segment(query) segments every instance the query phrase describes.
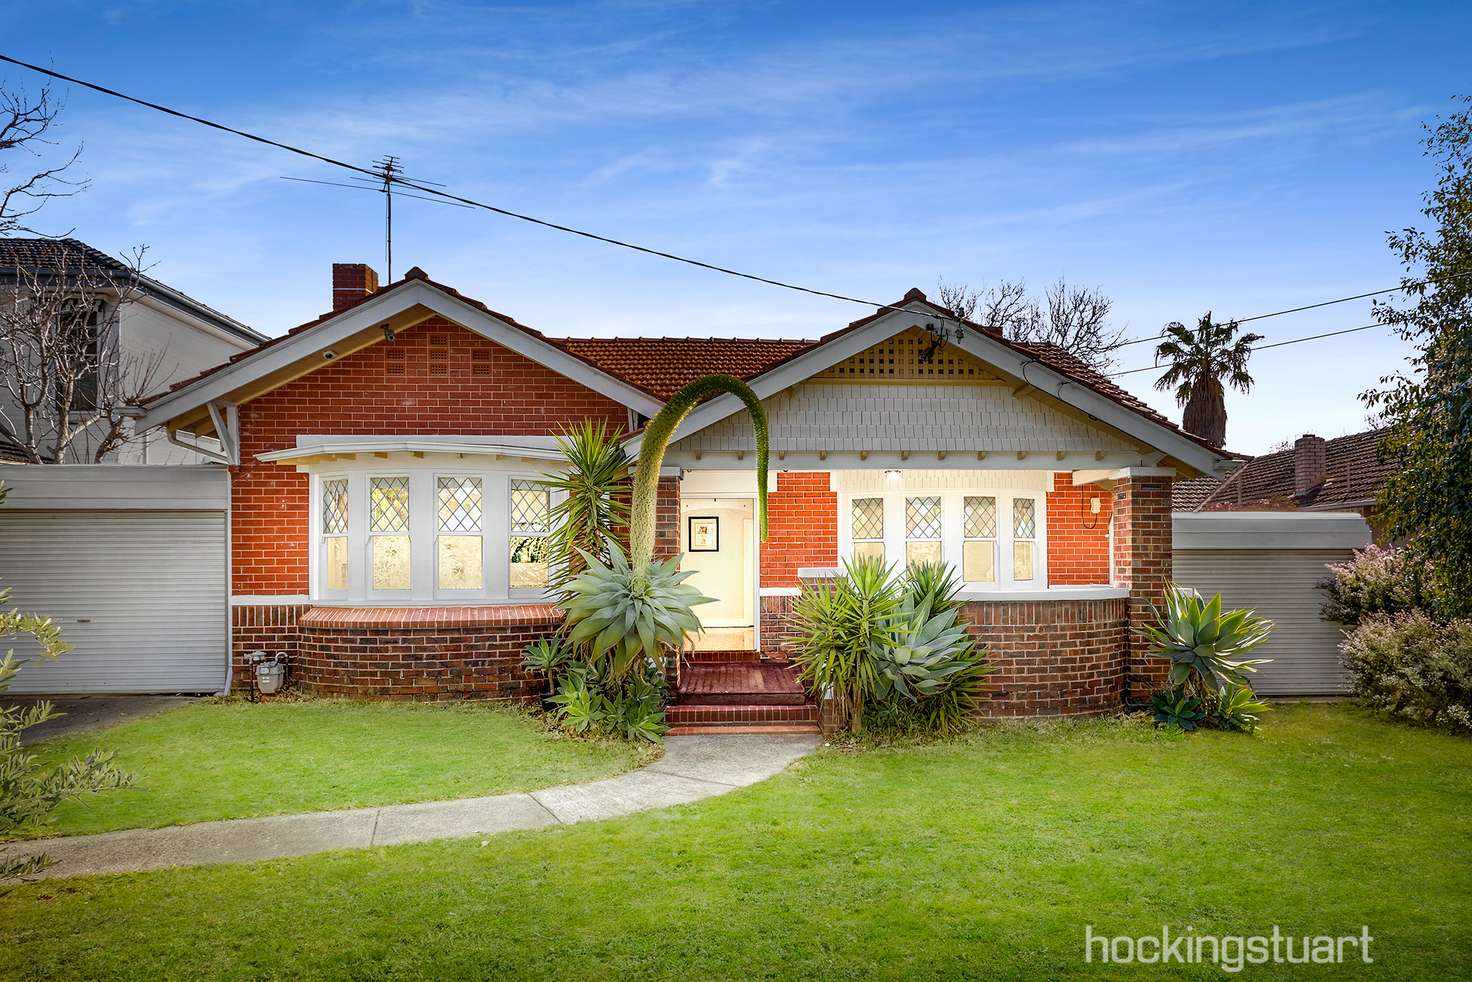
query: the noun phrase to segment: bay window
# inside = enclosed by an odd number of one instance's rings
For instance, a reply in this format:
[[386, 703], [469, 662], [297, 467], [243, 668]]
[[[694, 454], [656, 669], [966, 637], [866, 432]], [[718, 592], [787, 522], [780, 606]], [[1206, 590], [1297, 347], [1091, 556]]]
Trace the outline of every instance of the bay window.
[[891, 563], [940, 562], [955, 568], [968, 591], [1030, 590], [1047, 588], [1044, 528], [1045, 491], [1029, 489], [953, 488], [944, 489], [909, 489], [875, 492], [857, 490], [840, 498], [840, 550], [844, 557], [872, 556]]
[[444, 468], [430, 461], [359, 461], [346, 472], [313, 473], [311, 595], [314, 600], [398, 604], [475, 603], [544, 598], [549, 586], [548, 546], [558, 496], [538, 476], [510, 470], [511, 460], [500, 466], [461, 459]]

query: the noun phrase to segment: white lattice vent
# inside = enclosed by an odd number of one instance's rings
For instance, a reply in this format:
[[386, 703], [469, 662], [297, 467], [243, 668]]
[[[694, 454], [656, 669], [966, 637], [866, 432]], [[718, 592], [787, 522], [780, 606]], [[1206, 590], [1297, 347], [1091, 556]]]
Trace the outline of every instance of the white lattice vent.
[[[933, 339], [925, 330], [916, 326], [835, 365], [817, 377], [830, 379], [877, 378], [908, 380], [989, 380], [997, 377], [980, 362], [953, 345], [947, 345], [932, 352]], [[929, 360], [922, 360], [928, 351], [932, 351]]]

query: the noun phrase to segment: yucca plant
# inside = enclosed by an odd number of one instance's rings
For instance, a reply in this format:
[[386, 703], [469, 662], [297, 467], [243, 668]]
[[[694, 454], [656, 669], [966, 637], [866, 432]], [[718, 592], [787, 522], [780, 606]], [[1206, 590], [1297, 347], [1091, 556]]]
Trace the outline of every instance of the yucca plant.
[[544, 476], [545, 485], [562, 493], [550, 513], [552, 530], [547, 540], [552, 589], [559, 591], [584, 567], [581, 552], [601, 557], [606, 556], [606, 542], [628, 523], [629, 458], [617, 433], [604, 421], [582, 420], [566, 429], [554, 439], [567, 464], [562, 472]]
[[1242, 657], [1267, 639], [1274, 624], [1246, 608], [1223, 613], [1220, 593], [1205, 602], [1195, 590], [1169, 584], [1166, 591], [1165, 611], [1152, 607], [1154, 622], [1141, 626], [1137, 632], [1151, 644], [1154, 655], [1171, 659], [1169, 684], [1201, 699], [1221, 693], [1228, 685], [1247, 685], [1246, 675], [1271, 659], [1248, 659]]
[[800, 677], [809, 690], [832, 699], [839, 719], [847, 721], [852, 732], [861, 732], [864, 724], [864, 700], [878, 685], [877, 663], [885, 649], [893, 646], [902, 595], [889, 567], [875, 557], [861, 557], [845, 563], [844, 575], [829, 583], [805, 586], [793, 603], [791, 650]]
[[932, 614], [937, 614], [960, 606], [960, 601], [956, 596], [962, 584], [953, 567], [947, 564], [938, 562], [920, 562], [909, 565], [906, 569], [903, 582], [907, 594], [917, 606], [921, 600], [929, 600]]
[[712, 601], [684, 583], [690, 574], [677, 571], [678, 556], [656, 564], [653, 559], [659, 474], [669, 442], [685, 417], [707, 397], [723, 392], [734, 394], [747, 406], [755, 429], [758, 501], [762, 539], [766, 539], [766, 506], [768, 451], [766, 419], [759, 399], [748, 385], [731, 376], [711, 375], [692, 381], [675, 394], [646, 427], [633, 481], [630, 515], [630, 548], [627, 556], [610, 538], [605, 558], [580, 548], [579, 553], [586, 567], [563, 586], [567, 635], [572, 644], [587, 644], [593, 659], [608, 658], [608, 677], [616, 687], [640, 662], [657, 664], [666, 648], [681, 649], [686, 635], [701, 630], [693, 606]]

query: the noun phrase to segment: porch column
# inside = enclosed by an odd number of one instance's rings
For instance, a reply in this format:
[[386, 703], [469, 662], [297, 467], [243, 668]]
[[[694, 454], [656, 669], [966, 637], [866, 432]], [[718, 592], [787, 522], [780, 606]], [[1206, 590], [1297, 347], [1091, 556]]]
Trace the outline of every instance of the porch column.
[[667, 559], [680, 553], [681, 532], [680, 527], [680, 483], [677, 477], [661, 477], [658, 486], [656, 505], [655, 538], [653, 553], [656, 561]]
[[1168, 661], [1148, 656], [1148, 646], [1136, 633], [1136, 629], [1151, 618], [1151, 604], [1162, 605], [1166, 586], [1172, 575], [1171, 477], [1154, 468], [1123, 470], [1113, 489], [1114, 541], [1113, 548], [1113, 585], [1130, 590], [1128, 656], [1126, 662], [1126, 695], [1133, 701], [1143, 701], [1164, 684], [1168, 673]]

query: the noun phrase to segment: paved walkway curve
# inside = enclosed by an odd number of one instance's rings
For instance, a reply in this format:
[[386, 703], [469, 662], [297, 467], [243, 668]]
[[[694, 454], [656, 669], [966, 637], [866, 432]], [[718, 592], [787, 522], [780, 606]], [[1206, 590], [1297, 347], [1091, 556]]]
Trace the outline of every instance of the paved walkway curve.
[[476, 798], [221, 821], [23, 842], [4, 847], [6, 855], [48, 854], [59, 862], [41, 874], [42, 879], [280, 858], [335, 850], [463, 837], [615, 817], [639, 811], [697, 801], [765, 780], [816, 748], [820, 737], [806, 734], [744, 734], [667, 737], [663, 758], [643, 768], [597, 782]]

